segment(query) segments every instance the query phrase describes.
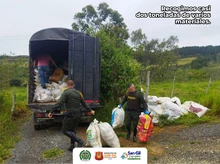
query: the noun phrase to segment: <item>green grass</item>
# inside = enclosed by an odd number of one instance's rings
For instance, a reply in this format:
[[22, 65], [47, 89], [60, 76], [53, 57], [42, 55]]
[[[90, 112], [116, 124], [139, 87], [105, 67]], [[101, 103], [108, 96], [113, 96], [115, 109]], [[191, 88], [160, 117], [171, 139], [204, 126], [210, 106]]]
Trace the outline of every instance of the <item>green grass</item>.
[[[176, 81], [174, 85], [174, 89], [172, 97], [178, 97], [181, 101], [182, 104], [185, 101], [194, 101], [201, 104], [208, 105], [209, 103], [209, 107], [213, 107], [213, 105], [220, 105], [220, 97], [219, 99], [220, 93], [219, 91], [220, 87], [220, 81], [213, 81], [210, 86], [208, 90], [208, 92], [206, 95], [206, 90], [208, 86], [208, 80], [206, 81], [200, 81], [182, 82]], [[149, 91], [149, 95], [154, 95], [158, 97], [171, 97], [172, 90], [173, 84], [171, 80], [170, 82], [164, 83], [159, 83], [157, 82], [151, 83]]]
[[[208, 110], [206, 114], [201, 117], [199, 117], [193, 113], [190, 113], [186, 115], [184, 115], [177, 119], [173, 121], [166, 120], [168, 119], [166, 118], [162, 118], [164, 116], [161, 116], [162, 121], [160, 126], [175, 125], [182, 125], [191, 126], [203, 123], [212, 123], [219, 122], [220, 114], [220, 81], [213, 81], [210, 86], [206, 95], [206, 92], [208, 85], [208, 80], [206, 81], [200, 81], [180, 82], [176, 81], [174, 87], [173, 97], [178, 97], [180, 100], [182, 105], [185, 101], [193, 101], [202, 105], [210, 109], [211, 110]], [[173, 87], [172, 81], [165, 83], [154, 83], [150, 84], [149, 95], [160, 97], [171, 97], [172, 89], [172, 85]], [[106, 122], [111, 122], [111, 113], [113, 109], [117, 106], [116, 103], [118, 102], [110, 102], [106, 104], [105, 103], [102, 109], [96, 111], [96, 113], [94, 117], [99, 121]], [[122, 126], [124, 127], [117, 129], [117, 132], [124, 131], [126, 127]]]
[[201, 117], [196, 116], [194, 113], [190, 113], [185, 115], [184, 115], [177, 119], [172, 122], [172, 124], [179, 125], [184, 125], [191, 126], [203, 123], [212, 123], [216, 122], [218, 118], [212, 116], [204, 115]]
[[[166, 118], [162, 118], [162, 125], [166, 125], [181, 124], [185, 125], [190, 126], [202, 123], [208, 123], [219, 122], [220, 114], [220, 81], [213, 81], [210, 86], [206, 95], [206, 92], [208, 85], [208, 79], [207, 82], [198, 81], [184, 82], [185, 83], [179, 82], [175, 82], [173, 95], [172, 97], [178, 97], [180, 100], [182, 105], [185, 101], [193, 101], [202, 105], [210, 109], [211, 110], [208, 110], [206, 114], [199, 118], [198, 116], [192, 113], [187, 114], [182, 116], [178, 119], [171, 121], [166, 120]], [[149, 95], [153, 95], [159, 97], [171, 97], [172, 89], [173, 85], [171, 81], [170, 83], [154, 83], [150, 85]]]
[[64, 151], [58, 148], [55, 148], [47, 150], [42, 153], [42, 157], [46, 159], [52, 159], [57, 158], [63, 155], [64, 153]]
[[[26, 93], [26, 88], [15, 88], [11, 87], [13, 88], [8, 88], [4, 90], [1, 90], [0, 97], [0, 133], [0, 163], [3, 163], [3, 161], [10, 157], [11, 153], [10, 154], [10, 149], [15, 147], [15, 145], [21, 138], [18, 132], [20, 131], [20, 125], [29, 117], [26, 117], [30, 114], [30, 110], [27, 109], [26, 104], [27, 97]], [[12, 99], [13, 91], [16, 95], [16, 104], [15, 108], [13, 112], [11, 112], [12, 106]]]
[[182, 58], [179, 60], [178, 61], [178, 66], [182, 66], [190, 63], [197, 58], [195, 57], [192, 57], [188, 58]]

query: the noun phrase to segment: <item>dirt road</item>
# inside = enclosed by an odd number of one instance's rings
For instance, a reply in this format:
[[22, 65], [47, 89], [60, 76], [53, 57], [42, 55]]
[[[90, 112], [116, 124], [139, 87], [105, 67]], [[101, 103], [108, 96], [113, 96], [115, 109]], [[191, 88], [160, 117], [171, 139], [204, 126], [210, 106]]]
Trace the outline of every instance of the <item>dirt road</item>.
[[[121, 147], [146, 147], [148, 150], [148, 163], [188, 163], [209, 163], [214, 164], [220, 163], [220, 124], [216, 124], [210, 125], [206, 124], [202, 124], [191, 128], [186, 128], [181, 126], [163, 127], [164, 128], [156, 127], [155, 128], [152, 136], [148, 143], [134, 143], [125, 139], [125, 132], [116, 131], [120, 141]], [[72, 154], [66, 150], [69, 145], [69, 140], [61, 131], [61, 126], [54, 126], [37, 131], [33, 130], [33, 122], [31, 118], [30, 120], [23, 125], [22, 136], [22, 140], [17, 144], [16, 148], [12, 150], [12, 156], [4, 164], [21, 163], [21, 164], [28, 163], [72, 163]], [[59, 148], [65, 151], [63, 156], [58, 158], [49, 160], [42, 157], [42, 153], [46, 150], [53, 148]], [[86, 135], [85, 135], [88, 125], [80, 125], [77, 131], [77, 134], [84, 139], [86, 139]]]

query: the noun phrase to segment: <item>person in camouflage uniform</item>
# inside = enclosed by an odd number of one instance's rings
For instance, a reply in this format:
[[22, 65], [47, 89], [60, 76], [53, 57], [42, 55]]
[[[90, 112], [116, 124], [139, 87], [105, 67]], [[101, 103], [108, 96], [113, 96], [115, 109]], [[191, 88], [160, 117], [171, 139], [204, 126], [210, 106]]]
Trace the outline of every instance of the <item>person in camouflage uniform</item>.
[[133, 142], [136, 142], [137, 140], [137, 136], [136, 138], [137, 132], [137, 125], [139, 120], [139, 116], [141, 113], [142, 112], [146, 112], [148, 107], [147, 108], [147, 104], [144, 98], [142, 93], [139, 91], [137, 91], [134, 85], [135, 84], [129, 84], [128, 89], [122, 101], [118, 106], [120, 109], [127, 101], [127, 104], [125, 108], [125, 113], [126, 119], [125, 117], [126, 122], [126, 126], [127, 132], [126, 139], [130, 140], [131, 130], [131, 124], [133, 121]]
[[71, 144], [68, 150], [71, 151], [75, 148], [75, 142], [79, 143], [78, 144], [78, 147], [82, 147], [84, 143], [84, 141], [77, 136], [75, 131], [78, 124], [80, 120], [81, 115], [80, 104], [87, 110], [91, 112], [91, 114], [95, 115], [95, 111], [91, 110], [87, 103], [86, 103], [82, 94], [82, 93], [74, 88], [75, 84], [74, 84], [73, 80], [68, 80], [67, 83], [67, 88], [63, 93], [60, 98], [54, 106], [48, 115], [51, 118], [53, 114], [53, 112], [59, 108], [65, 103], [66, 109], [65, 117], [63, 121], [62, 128], [63, 133], [71, 139]]

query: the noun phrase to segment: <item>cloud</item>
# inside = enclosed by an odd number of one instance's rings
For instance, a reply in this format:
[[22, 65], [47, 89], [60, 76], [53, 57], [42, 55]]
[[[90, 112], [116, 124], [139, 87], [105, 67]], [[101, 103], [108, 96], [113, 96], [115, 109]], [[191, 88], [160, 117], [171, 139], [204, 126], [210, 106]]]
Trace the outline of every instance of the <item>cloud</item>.
[[[73, 17], [75, 13], [82, 11], [82, 8], [90, 4], [96, 8], [100, 2], [105, 2], [113, 9], [118, 11], [122, 16], [130, 32], [141, 28], [149, 40], [157, 38], [161, 40], [165, 38], [166, 39], [172, 35], [179, 37], [179, 46], [194, 46], [219, 45], [220, 31], [219, 33], [220, 25], [220, 18], [219, 9], [220, 1], [214, 0], [178, 0], [180, 1], [172, 0], [135, 0], [131, 1], [107, 0], [87, 0], [79, 1], [67, 0], [63, 1], [57, 0], [37, 0], [39, 1], [31, 0], [8, 0], [1, 2], [0, 11], [0, 18], [1, 22], [0, 31], [0, 54], [5, 53], [9, 54], [10, 51], [16, 54], [23, 54], [28, 55], [28, 42], [31, 35], [40, 30], [45, 28], [58, 27], [71, 28], [71, 24], [73, 23]], [[136, 18], [135, 15], [138, 12], [142, 12], [149, 13], [147, 12], [157, 13], [161, 12], [161, 5], [170, 6], [178, 6], [182, 5], [187, 6], [206, 6], [211, 5], [211, 12], [210, 25], [175, 25], [174, 18]]]

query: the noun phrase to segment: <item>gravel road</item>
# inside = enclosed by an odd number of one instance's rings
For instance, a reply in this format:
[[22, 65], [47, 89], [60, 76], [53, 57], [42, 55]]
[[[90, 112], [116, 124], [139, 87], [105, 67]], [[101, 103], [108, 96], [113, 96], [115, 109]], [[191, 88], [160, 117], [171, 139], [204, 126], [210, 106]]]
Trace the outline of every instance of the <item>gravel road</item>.
[[[187, 128], [166, 127], [162, 128], [156, 127], [154, 132], [147, 144], [139, 143], [134, 143], [130, 141], [125, 140], [124, 137], [119, 137], [120, 143], [124, 147], [146, 147], [148, 150], [148, 163], [151, 164], [168, 164], [176, 163], [197, 164], [215, 164], [220, 163], [220, 124], [202, 124], [193, 127]], [[69, 145], [69, 140], [61, 131], [61, 126], [54, 126], [36, 131], [34, 130], [33, 125], [33, 120], [31, 119], [25, 123], [22, 128], [22, 139], [17, 143], [16, 147], [12, 151], [12, 156], [4, 163], [7, 164], [18, 163], [22, 164], [29, 163], [63, 163], [72, 163], [72, 153], [66, 150]], [[59, 148], [64, 150], [64, 156], [54, 159], [45, 159], [41, 156], [44, 151], [53, 148]], [[77, 134], [82, 138], [85, 139], [85, 135], [88, 125], [80, 125], [77, 130]]]
[[186, 164], [215, 164], [220, 163], [220, 124], [203, 124], [193, 127], [189, 128], [180, 130], [174, 134], [173, 132], [167, 133], [163, 133], [157, 134], [153, 137], [152, 142], [157, 142], [162, 148], [164, 153], [162, 157], [157, 159], [152, 160], [151, 163], [166, 163], [173, 164], [171, 163]]
[[[18, 163], [22, 164], [27, 163], [72, 163], [72, 155], [69, 151], [65, 150], [68, 148], [69, 144], [69, 139], [65, 136], [63, 134], [61, 130], [61, 126], [54, 126], [36, 131], [33, 127], [33, 119], [31, 119], [23, 125], [22, 130], [22, 137], [21, 141], [17, 143], [16, 147], [12, 152], [12, 157], [8, 159], [5, 163], [7, 164]], [[50, 160], [45, 159], [42, 157], [42, 153], [46, 150], [51, 149], [53, 148], [59, 148], [65, 151], [64, 156], [61, 157], [56, 159]], [[83, 127], [81, 127], [85, 129], [87, 128]]]

